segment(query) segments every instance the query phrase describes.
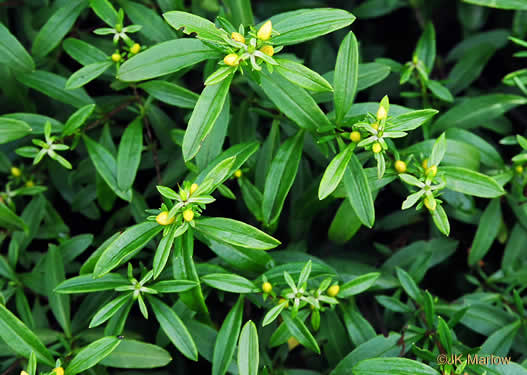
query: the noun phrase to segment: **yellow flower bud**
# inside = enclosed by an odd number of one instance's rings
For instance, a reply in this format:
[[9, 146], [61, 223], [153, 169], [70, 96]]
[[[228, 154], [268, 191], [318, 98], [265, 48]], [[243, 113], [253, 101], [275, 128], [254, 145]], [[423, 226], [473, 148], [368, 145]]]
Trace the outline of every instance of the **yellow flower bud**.
[[292, 350], [299, 345], [299, 343], [297, 339], [292, 336], [288, 339], [287, 344], [288, 342], [288, 348], [290, 352]]
[[383, 106], [379, 106], [377, 113], [377, 120], [381, 121], [387, 118], [387, 114], [386, 110]]
[[168, 219], [168, 211], [163, 211], [156, 216], [156, 222], [159, 224], [164, 226], [172, 224], [174, 222], [175, 218], [173, 217], [170, 219]]
[[234, 173], [234, 177], [238, 179], [241, 178], [241, 177], [243, 173], [240, 169], [236, 170]]
[[262, 288], [263, 292], [268, 294], [269, 293], [272, 291], [272, 287], [271, 283], [267, 282], [265, 282], [262, 284]]
[[271, 57], [274, 55], [274, 50], [273, 46], [270, 45], [266, 45], [262, 47], [261, 46], [260, 51], [263, 53]]
[[407, 168], [407, 166], [405, 162], [401, 160], [397, 160], [394, 164], [395, 169], [398, 173], [402, 173], [406, 172]]
[[379, 126], [377, 122], [374, 123], [370, 125], [376, 130], [378, 130], [378, 128]]
[[352, 131], [349, 137], [352, 142], [357, 143], [361, 140], [361, 135], [359, 131]]
[[382, 151], [382, 147], [380, 143], [376, 142], [377, 143], [374, 143], [372, 147], [372, 151], [375, 153], [380, 153]]
[[224, 61], [225, 64], [231, 66], [235, 66], [239, 64], [239, 58], [237, 54], [232, 53], [225, 56], [223, 61]]
[[26, 187], [34, 187], [35, 184], [34, 183], [32, 180], [30, 180], [25, 183]]
[[518, 174], [522, 174], [523, 172], [523, 166], [519, 165], [518, 164], [515, 168], [515, 170]]
[[288, 300], [284, 299], [285, 298], [280, 298], [278, 302], [280, 304], [284, 304], [286, 308], [287, 306], [288, 308]]
[[435, 177], [437, 174], [437, 166], [434, 165], [426, 169], [426, 175], [428, 176]]
[[190, 194], [192, 195], [198, 188], [198, 184], [194, 183], [193, 183], [190, 188]]
[[22, 173], [20, 169], [16, 167], [12, 167], [11, 169], [11, 173], [14, 177], [18, 177], [21, 176]]
[[241, 43], [245, 43], [245, 39], [243, 35], [237, 32], [232, 32], [231, 37], [232, 39]]
[[118, 53], [113, 53], [111, 57], [112, 61], [117, 62], [119, 62], [121, 59], [121, 55]]
[[26, 371], [22, 370], [20, 373], [20, 375], [29, 375]]
[[188, 195], [186, 191], [187, 190], [185, 190], [181, 188], [180, 189], [179, 194], [180, 196], [183, 201], [187, 201], [188, 197]]
[[333, 297], [334, 297], [338, 294], [340, 290], [340, 286], [338, 285], [332, 285], [332, 286], [328, 288], [327, 292], [328, 296]]
[[429, 199], [428, 195], [427, 197], [424, 198], [424, 205], [431, 211], [435, 211], [436, 209], [437, 203], [435, 199]]
[[135, 44], [134, 43], [130, 49], [130, 51], [132, 54], [136, 54], [140, 52], [141, 46], [140, 44], [136, 43]]
[[183, 211], [183, 217], [186, 222], [189, 222], [193, 220], [194, 216], [194, 211], [193, 213], [192, 209], [185, 209], [187, 210]]
[[261, 26], [257, 33], [258, 40], [259, 39], [265, 41], [269, 40], [271, 38], [272, 30], [272, 24], [271, 20], [268, 20]]
[[54, 368], [53, 371], [56, 375], [64, 375], [64, 369], [61, 367], [56, 367], [58, 368]]
[[422, 167], [426, 170], [428, 167], [428, 159], [424, 159], [422, 162]]

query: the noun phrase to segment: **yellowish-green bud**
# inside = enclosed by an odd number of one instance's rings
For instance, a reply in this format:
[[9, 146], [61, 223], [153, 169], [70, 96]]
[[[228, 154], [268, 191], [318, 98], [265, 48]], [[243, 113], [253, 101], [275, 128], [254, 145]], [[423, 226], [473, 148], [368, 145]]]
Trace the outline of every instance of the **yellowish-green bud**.
[[383, 120], [387, 118], [387, 113], [386, 109], [382, 106], [379, 106], [377, 113], [377, 120], [379, 121]]
[[136, 54], [139, 53], [141, 49], [141, 45], [137, 43], [135, 43], [135, 45], [134, 43], [130, 49], [130, 51], [132, 54]]
[[270, 45], [266, 45], [262, 47], [261, 46], [260, 51], [263, 53], [271, 57], [274, 55], [274, 50], [273, 46]]
[[395, 169], [398, 173], [402, 173], [406, 172], [407, 168], [407, 166], [405, 162], [401, 160], [397, 160], [394, 165]]
[[11, 170], [11, 174], [15, 177], [20, 177], [22, 173], [20, 169], [16, 167], [12, 167]]
[[232, 39], [241, 43], [245, 43], [245, 39], [243, 35], [237, 32], [232, 32], [231, 37]]
[[431, 211], [435, 211], [437, 206], [437, 203], [435, 199], [433, 198], [431, 199], [430, 200], [428, 196], [424, 198], [424, 205]]
[[190, 209], [186, 209], [183, 213], [183, 217], [186, 222], [189, 222], [193, 220], [194, 218], [194, 212]]
[[422, 162], [422, 167], [426, 170], [428, 167], [428, 159], [424, 159]]
[[234, 173], [234, 177], [238, 179], [242, 177], [243, 173], [240, 169], [236, 170]]
[[299, 344], [298, 340], [294, 337], [292, 336], [288, 339], [287, 344], [288, 342], [288, 347], [289, 351], [293, 350], [293, 349], [299, 345]]
[[258, 40], [259, 39], [265, 41], [269, 40], [271, 38], [272, 30], [272, 24], [271, 20], [268, 20], [261, 26], [257, 33]]
[[22, 370], [20, 373], [20, 375], [29, 375], [26, 371]]
[[198, 184], [194, 183], [193, 183], [190, 188], [190, 194], [192, 195], [198, 188]]
[[54, 368], [53, 371], [56, 375], [64, 375], [64, 369], [61, 367], [56, 367], [58, 368]]
[[286, 308], [287, 306], [288, 308], [289, 303], [287, 302], [289, 301], [283, 298], [280, 298], [278, 302], [280, 304], [284, 304]]
[[372, 147], [372, 151], [375, 153], [380, 153], [382, 151], [382, 147], [380, 143], [376, 142], [377, 143], [374, 143]]
[[352, 131], [349, 137], [352, 142], [357, 143], [361, 140], [361, 135], [359, 131]]
[[337, 296], [340, 290], [340, 286], [338, 285], [332, 285], [332, 286], [328, 288], [327, 292], [328, 296], [333, 297]]
[[156, 222], [161, 225], [164, 226], [172, 224], [174, 222], [175, 218], [173, 217], [169, 219], [168, 218], [168, 211], [163, 211], [156, 216]]
[[517, 165], [515, 168], [515, 170], [518, 174], [522, 174], [524, 169], [523, 170], [523, 166], [521, 165]]
[[428, 176], [435, 177], [437, 174], [437, 166], [434, 165], [426, 169], [426, 175]]
[[376, 122], [370, 125], [376, 130], [378, 130], [379, 124]]
[[34, 187], [35, 184], [34, 183], [32, 180], [30, 180], [25, 183], [26, 187]]
[[111, 57], [112, 61], [117, 62], [119, 62], [121, 59], [121, 55], [118, 53], [113, 53]]
[[235, 66], [239, 64], [239, 58], [237, 54], [232, 53], [225, 56], [223, 61], [224, 61], [225, 64], [229, 66]]
[[272, 287], [271, 283], [267, 282], [265, 282], [262, 284], [262, 288], [263, 292], [268, 294], [269, 293], [272, 291]]
[[187, 191], [185, 189], [181, 188], [179, 192], [179, 194], [181, 198], [183, 201], [187, 201], [188, 197]]

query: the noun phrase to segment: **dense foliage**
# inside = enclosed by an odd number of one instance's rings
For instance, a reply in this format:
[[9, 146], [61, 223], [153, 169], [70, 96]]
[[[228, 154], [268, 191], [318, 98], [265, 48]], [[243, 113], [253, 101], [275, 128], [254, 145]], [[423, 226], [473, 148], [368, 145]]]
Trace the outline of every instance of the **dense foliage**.
[[527, 71], [519, 58], [527, 58], [527, 0], [367, 0], [363, 1], [149, 0], [17, 0], [0, 2], [1, 113], [0, 118], [0, 172], [5, 180], [0, 199], [0, 374], [135, 374], [185, 374], [193, 370], [216, 375], [235, 374], [342, 375], [527, 374], [526, 252], [527, 238], [527, 143], [523, 105], [527, 104]]

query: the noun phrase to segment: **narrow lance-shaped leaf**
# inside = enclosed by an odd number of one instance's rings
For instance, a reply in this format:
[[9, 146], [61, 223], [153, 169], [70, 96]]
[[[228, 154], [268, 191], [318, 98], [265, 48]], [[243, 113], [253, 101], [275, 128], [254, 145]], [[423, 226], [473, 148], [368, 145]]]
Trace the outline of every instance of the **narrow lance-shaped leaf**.
[[95, 79], [104, 73], [107, 69], [111, 67], [113, 63], [110, 61], [103, 61], [87, 65], [77, 71], [71, 75], [69, 79], [67, 80], [65, 88], [69, 90], [74, 89], [81, 87]]
[[0, 304], [0, 338], [15, 352], [27, 358], [31, 352], [34, 352], [38, 361], [49, 366], [53, 366], [55, 362], [47, 349], [37, 336], [21, 321], [4, 306]]
[[130, 285], [130, 281], [119, 274], [115, 273], [111, 273], [96, 279], [94, 279], [92, 274], [87, 274], [73, 277], [62, 282], [54, 289], [55, 293], [69, 294], [72, 293], [86, 293], [103, 291], [108, 290], [112, 290], [119, 286]]
[[244, 326], [241, 332], [238, 344], [238, 367], [240, 375], [258, 375], [259, 361], [259, 350], [258, 335], [256, 327], [252, 321], [248, 321]]
[[337, 125], [341, 122], [353, 103], [357, 91], [359, 67], [359, 59], [358, 42], [353, 32], [349, 32], [342, 42], [339, 49], [335, 66], [334, 81], [335, 92], [334, 93], [334, 100]]
[[3, 23], [0, 23], [0, 62], [4, 64], [15, 71], [28, 72], [35, 70], [35, 65], [33, 59], [16, 38], [4, 25]]
[[198, 357], [198, 351], [193, 339], [186, 327], [174, 310], [160, 300], [154, 297], [149, 297], [148, 300], [151, 305], [155, 315], [162, 329], [170, 340], [184, 356], [192, 360], [197, 361]]
[[470, 266], [474, 266], [477, 262], [483, 258], [490, 249], [500, 229], [502, 220], [500, 201], [500, 198], [491, 200], [482, 215], [473, 241], [470, 250], [468, 258], [468, 262]]
[[484, 6], [501, 9], [516, 10], [527, 10], [527, 4], [522, 0], [463, 0], [464, 2], [476, 5]]
[[105, 358], [114, 351], [121, 342], [117, 337], [104, 337], [93, 342], [79, 351], [67, 366], [66, 375], [75, 375], [91, 368]]
[[287, 139], [279, 148], [272, 162], [265, 180], [265, 186], [263, 195], [262, 210], [265, 224], [269, 225], [278, 220], [288, 193], [292, 186], [296, 176], [302, 153], [304, 133], [301, 131], [294, 136]]
[[132, 187], [141, 159], [141, 155], [143, 144], [142, 117], [139, 116], [126, 128], [122, 135], [117, 156], [117, 183], [119, 188], [123, 191], [128, 191]]
[[195, 33], [198, 38], [224, 44], [225, 42], [224, 38], [228, 38], [229, 36], [225, 31], [219, 29], [210, 21], [202, 17], [190, 13], [179, 11], [169, 11], [171, 12], [164, 13], [163, 16], [169, 25], [177, 30], [182, 29], [185, 34], [190, 34]]
[[100, 362], [101, 365], [111, 367], [137, 369], [148, 369], [166, 366], [172, 359], [169, 352], [159, 346], [143, 342], [132, 340], [123, 339], [117, 348], [109, 355]]
[[326, 169], [323, 176], [319, 186], [318, 195], [320, 200], [324, 199], [332, 193], [337, 187], [341, 181], [347, 168], [349, 162], [353, 154], [354, 148], [352, 144], [350, 144], [342, 151], [334, 157]]
[[109, 0], [90, 0], [90, 5], [92, 9], [107, 25], [111, 27], [115, 27], [119, 20], [119, 16], [117, 12]]
[[20, 120], [9, 118], [4, 117], [0, 117], [0, 144], [4, 144], [18, 139], [22, 138], [31, 133], [31, 127], [25, 122]]
[[227, 315], [218, 333], [214, 347], [212, 366], [212, 375], [225, 375], [233, 357], [241, 327], [244, 301], [244, 297], [240, 296], [237, 302]]
[[404, 358], [371, 358], [373, 359], [368, 359], [358, 362], [352, 369], [354, 375], [372, 375], [386, 373], [401, 375], [439, 375], [439, 372], [432, 368], [420, 362]]
[[333, 88], [330, 83], [316, 72], [297, 62], [282, 58], [275, 58], [275, 60], [279, 65], [275, 66], [274, 69], [289, 81], [305, 89], [315, 92], [324, 92], [333, 91]]
[[189, 121], [189, 123], [183, 139], [183, 156], [186, 161], [191, 160], [198, 152], [203, 142], [212, 129], [221, 112], [226, 99], [233, 76], [231, 75], [218, 84], [206, 86], [200, 96]]
[[356, 156], [352, 155], [347, 169], [344, 174], [344, 184], [347, 196], [350, 203], [361, 222], [368, 227], [372, 227], [375, 220], [375, 211], [373, 199], [367, 177], [361, 164]]
[[204, 283], [208, 285], [217, 289], [229, 292], [236, 293], [251, 293], [258, 289], [256, 287], [251, 281], [241, 276], [236, 274], [220, 273], [209, 273], [211, 274], [204, 275], [201, 279]]
[[445, 173], [447, 187], [452, 190], [479, 197], [488, 198], [494, 198], [505, 194], [503, 187], [498, 184], [495, 180], [490, 177], [475, 171], [464, 168], [451, 166], [444, 166], [439, 169]]
[[298, 316], [293, 319], [288, 311], [281, 313], [281, 315], [291, 335], [297, 339], [303, 346], [312, 350], [318, 354], [320, 354], [320, 349], [316, 340], [311, 333], [304, 323], [300, 320]]
[[70, 319], [70, 300], [68, 295], [61, 295], [54, 292], [55, 287], [65, 280], [65, 272], [61, 254], [57, 246], [50, 246], [50, 247], [46, 256], [46, 288], [48, 292], [48, 297], [51, 310], [68, 338], [71, 334]]

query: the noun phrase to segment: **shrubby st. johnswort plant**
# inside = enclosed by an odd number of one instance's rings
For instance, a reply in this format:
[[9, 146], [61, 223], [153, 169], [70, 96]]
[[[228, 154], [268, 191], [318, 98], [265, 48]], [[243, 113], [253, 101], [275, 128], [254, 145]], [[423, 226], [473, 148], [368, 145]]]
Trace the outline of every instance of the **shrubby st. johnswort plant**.
[[[524, 0], [443, 0], [348, 1], [326, 2], [226, 0], [189, 1], [171, 0], [0, 1], [0, 59], [1, 63], [0, 170], [5, 181], [0, 197], [0, 374], [130, 374], [130, 368], [154, 374], [186, 374], [194, 370], [216, 375], [235, 374], [344, 375], [527, 374], [526, 272], [527, 256], [527, 145], [522, 108], [527, 102], [527, 71], [514, 62], [499, 69], [499, 82], [485, 76], [498, 49], [502, 58], [526, 56], [527, 4]], [[415, 26], [411, 35], [399, 36], [395, 58], [390, 45], [404, 23]], [[472, 360], [473, 356], [508, 358], [507, 364]]]

